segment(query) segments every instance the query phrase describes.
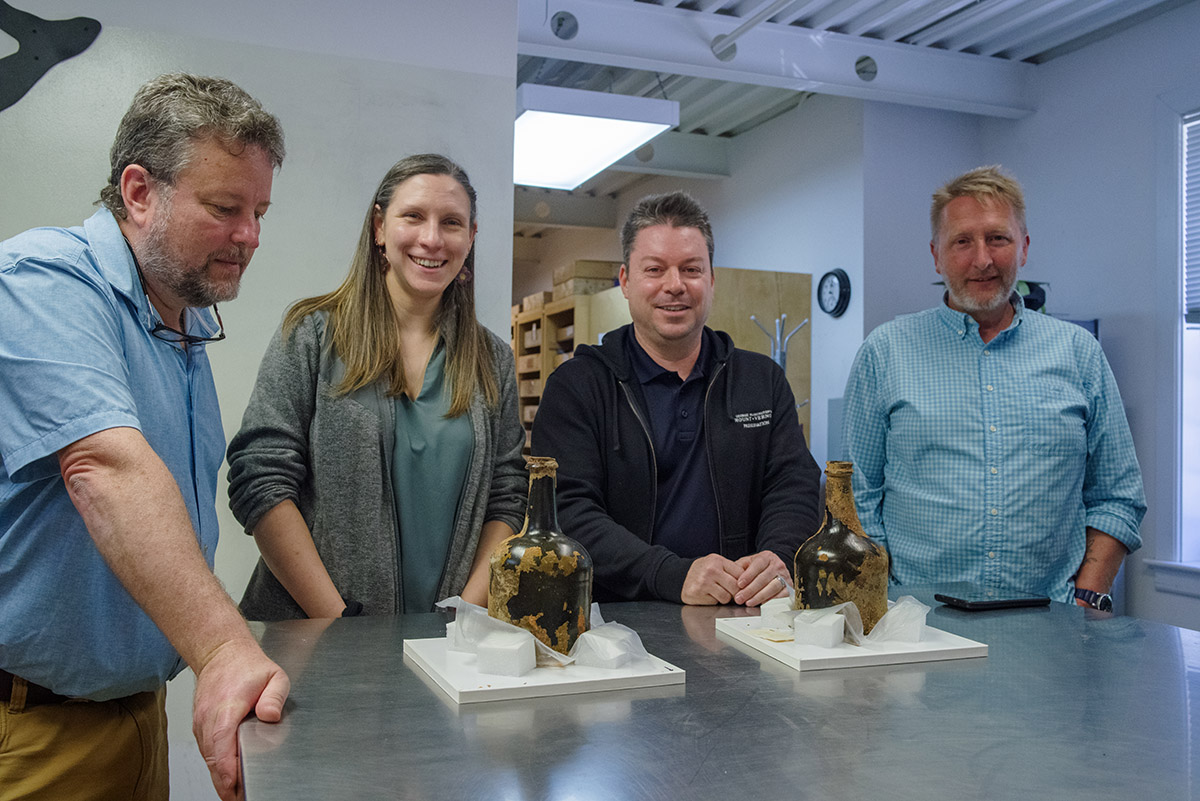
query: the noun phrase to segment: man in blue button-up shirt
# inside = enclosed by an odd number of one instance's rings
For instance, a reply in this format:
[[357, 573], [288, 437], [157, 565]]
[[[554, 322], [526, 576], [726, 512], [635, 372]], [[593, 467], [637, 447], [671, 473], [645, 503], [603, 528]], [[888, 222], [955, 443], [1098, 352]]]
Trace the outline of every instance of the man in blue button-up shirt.
[[845, 393], [844, 438], [847, 457], [855, 463], [854, 487], [860, 518], [867, 532], [889, 548], [893, 580], [900, 584], [970, 580], [996, 595], [1011, 591], [1045, 594], [1057, 600], [1111, 609], [1108, 594], [1125, 554], [1140, 546], [1139, 524], [1146, 511], [1141, 476], [1116, 382], [1097, 341], [1081, 327], [1027, 310], [1015, 290], [1018, 269], [1024, 265], [1029, 245], [1021, 186], [997, 167], [983, 167], [961, 175], [933, 194], [931, 253], [947, 288], [941, 306], [881, 325], [867, 337], [854, 362]]
[[289, 679], [262, 651], [211, 570], [217, 538], [216, 479], [225, 444], [206, 344], [224, 338], [214, 304], [232, 299], [255, 248], [275, 172], [284, 155], [280, 123], [240, 88], [222, 79], [164, 75], [140, 88], [119, 127], [102, 208], [79, 228], [35, 228], [0, 244], [0, 592], [0, 797], [165, 799], [168, 795], [164, 686], [186, 663], [197, 673], [193, 728], [222, 799], [235, 798], [240, 783], [236, 726], [251, 710], [267, 722], [280, 719]]

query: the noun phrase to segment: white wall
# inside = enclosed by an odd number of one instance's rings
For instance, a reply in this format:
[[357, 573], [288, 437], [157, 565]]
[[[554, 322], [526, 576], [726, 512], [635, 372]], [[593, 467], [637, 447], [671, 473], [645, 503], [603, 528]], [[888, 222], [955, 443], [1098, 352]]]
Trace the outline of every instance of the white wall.
[[1132, 614], [1195, 628], [1200, 627], [1200, 599], [1156, 592], [1152, 573], [1141, 559], [1174, 559], [1175, 452], [1178, 446], [1175, 401], [1178, 384], [1174, 353], [1178, 277], [1173, 266], [1161, 270], [1157, 237], [1159, 183], [1156, 118], [1159, 95], [1195, 85], [1200, 77], [1200, 4], [1190, 3], [1122, 33], [1037, 68], [1038, 112], [1016, 122], [989, 120], [983, 124], [985, 152], [1012, 168], [1026, 186], [1031, 243], [1027, 275], [1049, 279], [1052, 309], [1100, 318], [1102, 343], [1122, 391], [1145, 480], [1149, 509], [1142, 527], [1144, 546], [1126, 565], [1126, 578]]
[[[106, 178], [109, 148], [119, 120], [139, 84], [165, 71], [182, 70], [222, 75], [240, 83], [283, 121], [289, 154], [274, 184], [273, 205], [264, 222], [260, 248], [245, 278], [240, 299], [221, 308], [229, 339], [210, 348], [227, 436], [237, 429], [264, 347], [288, 303], [302, 296], [331, 289], [343, 278], [372, 192], [389, 165], [413, 152], [442, 151], [465, 165], [479, 194], [478, 299], [484, 324], [508, 338], [512, 241], [512, 118], [515, 101], [516, 0], [348, 0], [326, 3], [268, 0], [257, 3], [111, 0], [107, 3], [51, 1], [36, 4], [36, 13], [51, 19], [85, 15], [99, 18], [105, 29], [86, 52], [51, 69], [22, 100], [0, 113], [0, 240], [34, 225], [77, 225], [94, 211], [92, 204]], [[258, 552], [227, 511], [223, 487], [218, 501], [222, 534], [216, 572], [238, 599]], [[178, 681], [171, 688], [172, 741], [188, 738], [188, 690], [176, 692]], [[350, 59], [330, 53], [359, 53]]]

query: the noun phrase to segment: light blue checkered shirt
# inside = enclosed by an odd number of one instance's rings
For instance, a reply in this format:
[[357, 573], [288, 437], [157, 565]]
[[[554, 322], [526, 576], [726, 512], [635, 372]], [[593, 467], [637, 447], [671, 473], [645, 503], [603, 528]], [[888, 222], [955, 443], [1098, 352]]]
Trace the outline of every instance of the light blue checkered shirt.
[[1073, 595], [1073, 578], [1084, 558], [1086, 526], [1112, 535], [1131, 551], [1141, 546], [1139, 526], [1146, 508], [1140, 470], [1116, 383], [1098, 342], [1080, 326], [1024, 310], [1019, 301], [1013, 323], [986, 345], [975, 320], [944, 305], [881, 325], [867, 337], [855, 360], [846, 388], [843, 433], [847, 459], [855, 463], [853, 482], [858, 511], [866, 532], [889, 548], [893, 580], [900, 584], [970, 581], [987, 588], [1041, 593], [1066, 603]]

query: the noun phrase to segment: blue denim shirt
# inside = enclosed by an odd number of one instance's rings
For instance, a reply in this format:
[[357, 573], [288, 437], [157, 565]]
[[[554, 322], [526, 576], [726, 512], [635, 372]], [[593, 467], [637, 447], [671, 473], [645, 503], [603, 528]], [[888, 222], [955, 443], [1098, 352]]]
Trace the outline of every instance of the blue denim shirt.
[[[217, 474], [225, 443], [210, 364], [202, 346], [182, 347], [149, 334], [159, 319], [141, 287], [130, 251], [111, 212], [100, 210], [80, 227], [32, 229], [0, 244], [0, 384], [0, 668], [65, 695], [103, 700], [157, 688], [184, 667], [177, 653], [106, 566], [65, 489], [57, 459], [58, 450], [93, 433], [120, 426], [138, 429], [175, 477], [207, 561], [212, 566], [218, 531], [215, 504]], [[216, 328], [208, 311], [188, 310], [188, 333], [210, 336]]]
[[1132, 551], [1141, 545], [1139, 526], [1146, 508], [1139, 466], [1115, 379], [1097, 341], [1079, 326], [1025, 310], [1018, 300], [1012, 325], [984, 344], [974, 319], [944, 305], [881, 325], [867, 337], [854, 362], [846, 388], [843, 425], [846, 456], [855, 463], [854, 492], [863, 529], [890, 549], [893, 578], [902, 584], [969, 580], [987, 588], [1039, 593], [1064, 602], [1072, 600], [1073, 578], [1082, 563], [1088, 525], [1109, 534]]

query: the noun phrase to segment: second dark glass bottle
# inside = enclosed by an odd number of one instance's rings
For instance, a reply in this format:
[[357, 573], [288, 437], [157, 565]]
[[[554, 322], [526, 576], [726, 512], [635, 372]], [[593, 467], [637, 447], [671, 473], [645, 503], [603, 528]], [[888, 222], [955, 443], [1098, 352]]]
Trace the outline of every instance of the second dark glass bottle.
[[856, 512], [851, 483], [853, 463], [844, 461], [828, 461], [826, 471], [826, 509], [824, 523], [818, 531], [800, 546], [794, 558], [794, 575], [797, 609], [819, 609], [853, 600], [861, 616], [865, 635], [870, 631], [887, 610], [889, 559], [887, 551], [864, 532]]
[[589, 629], [592, 582], [592, 560], [582, 545], [562, 533], [558, 526], [556, 508], [556, 460], [548, 457], [527, 457], [530, 476], [529, 494], [525, 525], [521, 532], [503, 541], [490, 556], [488, 611], [490, 616], [529, 630], [535, 637], [558, 652], [567, 653], [581, 634]]

